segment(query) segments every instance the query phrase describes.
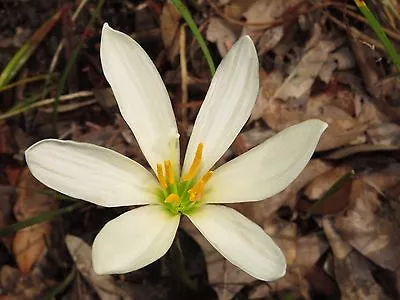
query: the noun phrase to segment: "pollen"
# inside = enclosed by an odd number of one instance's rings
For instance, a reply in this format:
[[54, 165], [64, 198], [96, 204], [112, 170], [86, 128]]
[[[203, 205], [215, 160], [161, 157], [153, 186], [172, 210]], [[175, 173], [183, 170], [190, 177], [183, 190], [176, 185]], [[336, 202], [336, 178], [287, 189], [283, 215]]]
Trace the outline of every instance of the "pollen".
[[168, 195], [166, 199], [163, 201], [166, 203], [170, 203], [179, 204], [180, 200], [180, 197], [176, 194], [173, 193], [173, 194]]
[[163, 190], [165, 190], [167, 189], [167, 185], [163, 171], [162, 164], [157, 164], [157, 178]]
[[204, 145], [202, 144], [204, 143], [200, 143], [197, 148], [196, 151], [195, 156], [188, 172], [183, 176], [183, 180], [186, 181], [193, 179], [193, 178], [196, 174], [199, 168], [201, 162], [203, 150]]

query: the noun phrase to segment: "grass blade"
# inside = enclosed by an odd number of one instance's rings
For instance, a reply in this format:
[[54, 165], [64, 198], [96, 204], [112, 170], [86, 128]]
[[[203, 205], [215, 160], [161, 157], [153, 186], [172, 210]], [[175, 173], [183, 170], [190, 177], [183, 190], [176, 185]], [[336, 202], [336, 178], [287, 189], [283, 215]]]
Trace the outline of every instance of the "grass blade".
[[208, 48], [205, 41], [202, 36], [199, 29], [198, 28], [191, 15], [190, 11], [188, 9], [181, 0], [171, 0], [171, 2], [177, 9], [194, 35], [194, 37], [199, 45], [208, 64], [211, 74], [212, 75], [214, 75], [215, 71], [215, 66]]
[[371, 28], [372, 28], [383, 45], [387, 53], [395, 65], [398, 71], [400, 72], [400, 57], [393, 45], [390, 41], [379, 22], [363, 0], [354, 0], [357, 6], [361, 12], [367, 20]]
[[18, 222], [6, 227], [2, 228], [0, 228], [0, 237], [3, 236], [11, 234], [17, 231], [30, 226], [47, 221], [64, 214], [69, 213], [80, 207], [81, 207], [86, 203], [82, 202], [79, 202], [74, 204], [60, 209], [42, 213], [36, 216], [23, 221]]
[[[81, 49], [84, 41], [85, 36], [83, 34], [82, 39], [73, 51], [61, 76], [59, 84], [58, 84], [54, 102], [53, 105], [53, 133], [55, 137], [57, 134], [56, 130], [56, 126], [58, 115], [58, 108], [60, 100], [61, 95], [64, 89], [70, 72], [75, 63]], [[90, 19], [88, 24], [87, 24], [85, 32], [87, 32], [87, 29], [91, 27], [98, 16], [102, 6], [103, 6], [105, 0], [99, 0], [96, 7], [95, 11], [92, 15]]]
[[54, 26], [59, 19], [62, 13], [62, 10], [60, 10], [43, 24], [33, 35], [28, 42], [25, 43], [15, 54], [3, 70], [0, 76], [0, 88], [2, 88], [10, 82], [16, 75], [29, 59], [40, 43], [48, 33]]

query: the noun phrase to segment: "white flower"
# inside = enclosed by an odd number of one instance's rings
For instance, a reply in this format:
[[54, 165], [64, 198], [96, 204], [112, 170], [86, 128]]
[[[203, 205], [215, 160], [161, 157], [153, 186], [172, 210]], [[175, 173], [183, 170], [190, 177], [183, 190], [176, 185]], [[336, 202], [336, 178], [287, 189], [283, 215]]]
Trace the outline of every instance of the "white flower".
[[285, 275], [286, 263], [281, 251], [263, 229], [233, 209], [216, 204], [261, 200], [274, 195], [286, 188], [298, 175], [309, 161], [321, 135], [327, 125], [320, 120], [309, 120], [288, 128], [254, 148], [213, 171], [209, 171], [231, 144], [249, 117], [257, 96], [259, 86], [258, 61], [256, 51], [250, 37], [242, 37], [231, 49], [219, 66], [196, 120], [186, 153], [181, 175], [179, 153], [179, 136], [169, 96], [160, 76], [151, 60], [142, 48], [130, 37], [109, 27], [106, 23], [103, 28], [100, 53], [103, 70], [116, 98], [122, 115], [134, 134], [155, 175], [134, 161], [109, 149], [85, 143], [50, 139], [41, 141], [30, 147], [25, 153], [28, 166], [35, 177], [49, 187], [67, 195], [107, 207], [145, 205], [127, 212], [107, 223], [97, 236], [93, 245], [93, 267], [98, 274], [123, 273], [139, 269], [162, 257], [172, 244], [182, 214], [187, 216], [216, 249], [232, 263], [256, 278], [269, 281]]

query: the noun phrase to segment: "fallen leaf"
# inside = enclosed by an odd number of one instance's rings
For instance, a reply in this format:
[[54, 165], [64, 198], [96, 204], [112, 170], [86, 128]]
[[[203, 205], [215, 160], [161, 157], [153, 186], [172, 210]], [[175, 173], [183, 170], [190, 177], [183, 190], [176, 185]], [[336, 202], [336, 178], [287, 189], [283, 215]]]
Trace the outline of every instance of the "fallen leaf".
[[219, 53], [223, 58], [235, 42], [238, 39], [232, 30], [222, 19], [213, 17], [210, 20], [207, 28], [206, 35], [207, 40], [211, 42], [216, 43]]
[[371, 273], [370, 266], [366, 259], [356, 251], [352, 250], [344, 259], [335, 258], [334, 263], [335, 277], [341, 291], [341, 299], [346, 300], [380, 300], [389, 299], [384, 293], [381, 288], [376, 282]]
[[126, 300], [135, 299], [131, 295], [131, 291], [124, 289], [122, 285], [116, 282], [112, 276], [108, 275], [97, 275], [94, 271], [92, 266], [91, 247], [80, 238], [72, 235], [66, 235], [65, 241], [68, 249], [75, 263], [77, 268], [82, 275], [93, 287], [96, 291], [100, 299], [105, 300], [114, 300], [122, 299]]
[[370, 180], [364, 181], [363, 178], [357, 178], [353, 180], [352, 189], [350, 196], [351, 205], [347, 210], [337, 216], [334, 223], [335, 227], [344, 240], [350, 244], [362, 254], [378, 265], [386, 269], [394, 271], [400, 267], [400, 262], [398, 259], [398, 254], [400, 250], [399, 229], [397, 221], [393, 219], [392, 214], [396, 215], [396, 211], [399, 207], [394, 210], [383, 209], [381, 202], [378, 196], [379, 182], [375, 180], [372, 188]]
[[49, 223], [40, 223], [25, 228], [18, 231], [15, 236], [13, 242], [13, 251], [18, 266], [21, 272], [25, 274], [29, 272], [32, 267], [41, 256], [45, 249], [45, 241], [49, 236], [51, 231], [51, 227]]
[[344, 165], [335, 168], [326, 173], [322, 174], [314, 179], [313, 181], [308, 184], [303, 193], [311, 200], [317, 200], [323, 196], [338, 180], [346, 174], [351, 171], [351, 167]]
[[378, 124], [371, 126], [367, 129], [367, 134], [371, 140], [373, 144], [376, 144], [390, 146], [400, 146], [400, 126], [394, 123], [386, 123], [382, 124]]
[[161, 37], [167, 52], [168, 59], [172, 62], [176, 57], [179, 53], [179, 44], [177, 41], [180, 22], [181, 17], [179, 12], [171, 2], [166, 1], [162, 9], [160, 17], [160, 27]]
[[323, 217], [322, 220], [322, 227], [332, 249], [334, 256], [339, 259], [342, 260], [346, 258], [349, 255], [353, 248], [346, 242], [343, 240], [336, 230], [330, 217]]
[[299, 237], [296, 242], [296, 258], [293, 265], [299, 267], [299, 266], [307, 268], [310, 268], [314, 266], [324, 253], [328, 250], [329, 246], [325, 239], [323, 239], [315, 233], [312, 233], [305, 236]]
[[321, 40], [312, 47], [305, 53], [296, 67], [285, 80], [281, 86], [277, 90], [273, 97], [286, 101], [292, 99], [298, 99], [308, 95], [311, 87], [326, 61], [329, 57], [330, 52], [331, 52], [340, 45], [341, 41]]
[[[23, 221], [44, 212], [50, 211], [57, 208], [58, 204], [53, 197], [45, 193], [45, 189], [43, 185], [38, 182], [31, 174], [28, 168], [26, 168], [22, 171], [19, 184], [18, 185], [18, 195], [14, 209], [14, 214], [18, 222], [19, 221]], [[12, 246], [13, 252], [15, 256], [17, 264], [22, 273], [26, 273], [30, 271], [32, 267], [45, 250], [45, 239], [49, 237], [51, 232], [51, 225], [47, 222], [43, 222], [22, 229], [17, 232], [14, 238]]]

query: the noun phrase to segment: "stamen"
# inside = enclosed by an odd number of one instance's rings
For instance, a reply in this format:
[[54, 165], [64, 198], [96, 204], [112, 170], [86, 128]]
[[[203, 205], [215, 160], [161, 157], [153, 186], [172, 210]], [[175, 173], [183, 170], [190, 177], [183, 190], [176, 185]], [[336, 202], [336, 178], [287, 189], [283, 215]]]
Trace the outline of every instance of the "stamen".
[[167, 188], [167, 183], [166, 183], [162, 167], [162, 164], [157, 164], [157, 178], [163, 190], [166, 190]]
[[172, 167], [171, 162], [170, 160], [165, 160], [164, 163], [166, 174], [167, 181], [169, 185], [173, 185], [174, 183], [174, 179]]
[[200, 164], [202, 157], [203, 147], [204, 147], [203, 143], [200, 143], [198, 146], [196, 151], [195, 156], [188, 172], [183, 176], [183, 180], [186, 181], [191, 180], [196, 174], [200, 165]]
[[208, 171], [201, 179], [202, 182], [203, 180], [204, 184], [208, 182], [209, 178], [210, 179], [214, 172], [212, 171]]
[[179, 204], [180, 200], [180, 197], [176, 194], [172, 194], [168, 195], [166, 199], [163, 201], [166, 203], [172, 203]]
[[189, 200], [193, 202], [194, 202], [202, 195], [204, 191], [204, 187], [207, 182], [213, 174], [213, 171], [208, 171], [201, 179], [201, 180], [196, 183], [192, 188], [188, 190], [189, 196]]

